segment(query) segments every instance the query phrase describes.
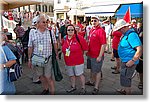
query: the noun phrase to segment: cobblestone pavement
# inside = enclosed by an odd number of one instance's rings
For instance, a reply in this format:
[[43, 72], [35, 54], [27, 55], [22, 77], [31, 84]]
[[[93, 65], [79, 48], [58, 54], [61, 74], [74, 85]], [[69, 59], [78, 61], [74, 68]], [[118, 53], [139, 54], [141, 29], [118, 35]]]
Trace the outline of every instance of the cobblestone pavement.
[[[121, 95], [120, 93], [116, 92], [116, 89], [121, 88], [119, 82], [119, 74], [112, 74], [112, 71], [114, 71], [110, 68], [114, 66], [115, 62], [110, 61], [111, 57], [111, 55], [109, 54], [105, 54], [105, 59], [103, 65], [102, 71], [103, 73], [103, 79], [101, 81], [99, 88], [99, 95]], [[24, 71], [23, 75], [19, 80], [15, 82], [17, 93], [15, 94], [28, 95], [39, 95], [42, 91], [43, 90], [41, 84], [36, 84], [32, 83], [32, 77], [31, 70], [27, 67], [27, 63], [23, 63], [23, 67]], [[55, 94], [58, 95], [78, 95], [80, 90], [80, 84], [78, 79], [76, 83], [77, 89], [77, 90], [72, 93], [66, 93], [66, 91], [69, 87], [70, 89], [70, 83], [69, 78], [66, 73], [64, 66], [64, 62], [63, 57], [60, 61], [59, 59], [59, 65], [61, 69], [63, 76], [64, 77], [62, 81], [58, 82], [55, 82], [55, 87], [56, 89]], [[132, 84], [132, 94], [135, 95], [143, 95], [143, 90], [138, 89], [138, 87], [139, 79], [138, 74], [134, 77]], [[91, 95], [92, 94], [93, 86], [86, 86], [87, 95]], [[89, 73], [87, 69], [86, 68], [86, 56], [85, 59], [85, 74], [86, 81], [87, 81], [89, 77]]]

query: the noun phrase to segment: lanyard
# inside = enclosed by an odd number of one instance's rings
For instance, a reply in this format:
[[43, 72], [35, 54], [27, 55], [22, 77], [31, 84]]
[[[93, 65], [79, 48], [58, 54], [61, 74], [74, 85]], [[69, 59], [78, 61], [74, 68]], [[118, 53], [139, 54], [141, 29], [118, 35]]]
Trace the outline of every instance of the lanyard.
[[89, 35], [89, 42], [90, 44], [90, 40], [92, 36], [94, 33], [92, 32], [95, 32], [95, 28]]
[[67, 39], [67, 42], [68, 48], [69, 50], [72, 43], [72, 39], [69, 44], [68, 40]]

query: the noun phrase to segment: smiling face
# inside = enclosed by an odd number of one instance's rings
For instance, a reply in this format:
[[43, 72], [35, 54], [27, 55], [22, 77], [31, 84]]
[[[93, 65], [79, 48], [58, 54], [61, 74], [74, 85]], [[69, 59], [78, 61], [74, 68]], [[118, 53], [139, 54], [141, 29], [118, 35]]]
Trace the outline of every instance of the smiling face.
[[44, 17], [40, 17], [39, 20], [38, 24], [38, 28], [45, 29], [47, 28], [47, 22], [45, 18]]
[[67, 33], [69, 37], [72, 37], [75, 33], [75, 28], [72, 26], [68, 26], [67, 29]]

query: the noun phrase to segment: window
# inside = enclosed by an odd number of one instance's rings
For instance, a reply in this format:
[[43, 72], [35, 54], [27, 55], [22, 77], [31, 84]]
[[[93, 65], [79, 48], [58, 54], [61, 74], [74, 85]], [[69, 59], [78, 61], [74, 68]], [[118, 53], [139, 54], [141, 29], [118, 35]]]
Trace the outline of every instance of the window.
[[61, 0], [57, 0], [59, 1], [56, 3], [60, 4], [61, 2]]
[[47, 10], [47, 5], [45, 5], [45, 12], [49, 12]]

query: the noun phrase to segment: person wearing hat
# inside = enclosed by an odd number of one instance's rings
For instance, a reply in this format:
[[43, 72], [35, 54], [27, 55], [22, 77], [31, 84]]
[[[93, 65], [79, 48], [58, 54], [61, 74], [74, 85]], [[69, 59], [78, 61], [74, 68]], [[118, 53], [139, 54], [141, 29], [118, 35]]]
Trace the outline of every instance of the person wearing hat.
[[133, 78], [135, 74], [135, 70], [136, 66], [139, 62], [139, 59], [142, 53], [142, 44], [139, 38], [137, 33], [131, 28], [131, 29], [129, 28], [130, 24], [125, 21], [126, 20], [121, 19], [117, 21], [115, 25], [113, 30], [116, 31], [120, 31], [123, 35], [120, 41], [118, 48], [118, 53], [121, 60], [121, 64], [120, 79], [120, 83], [123, 88], [122, 89], [118, 89], [117, 92], [120, 92], [122, 94], [131, 94], [131, 86], [132, 78]]
[[87, 68], [91, 69], [92, 77], [92, 78], [94, 82], [94, 88], [92, 94], [98, 94], [99, 89], [99, 85], [101, 77], [101, 70], [104, 58], [104, 52], [106, 45], [106, 34], [103, 28], [100, 27], [99, 18], [98, 16], [93, 16], [91, 19], [92, 29], [91, 29], [88, 37], [88, 41], [89, 49], [87, 55], [88, 59], [87, 57]]
[[[28, 31], [27, 35], [28, 37], [31, 33], [31, 36], [37, 28], [37, 24], [38, 22], [39, 16], [35, 16], [32, 20], [32, 27], [28, 29], [27, 33]], [[37, 74], [37, 70], [34, 68], [31, 69], [32, 75], [32, 82], [35, 84], [41, 84], [41, 82], [39, 78], [39, 75]], [[28, 53], [28, 51], [26, 52]], [[28, 56], [28, 54], [26, 55]], [[29, 40], [29, 39], [28, 38], [28, 40]], [[28, 45], [27, 44], [27, 46], [28, 46]], [[28, 49], [27, 48], [27, 50], [28, 50]]]

